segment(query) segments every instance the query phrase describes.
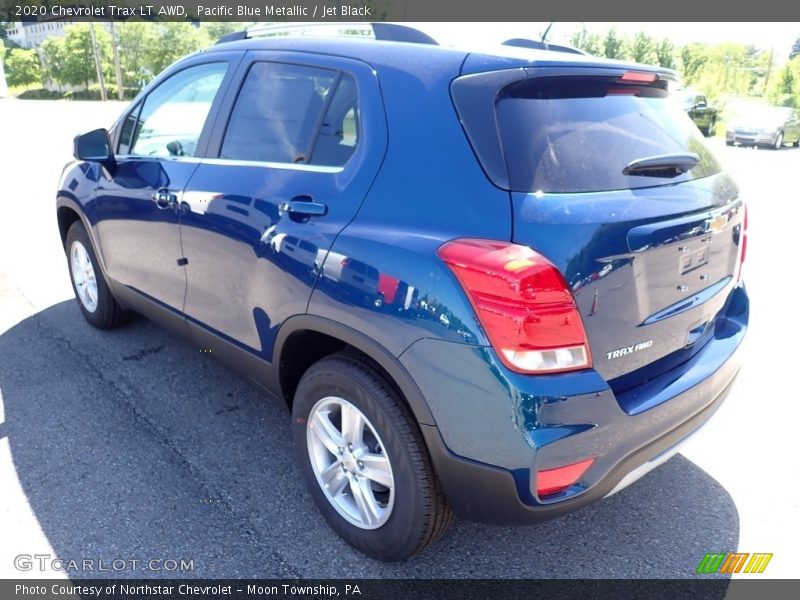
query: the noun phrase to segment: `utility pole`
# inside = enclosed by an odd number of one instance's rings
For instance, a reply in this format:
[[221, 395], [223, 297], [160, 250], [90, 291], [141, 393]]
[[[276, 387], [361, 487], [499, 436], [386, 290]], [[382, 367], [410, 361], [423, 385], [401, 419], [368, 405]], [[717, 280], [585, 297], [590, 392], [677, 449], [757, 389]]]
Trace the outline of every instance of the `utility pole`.
[[89, 22], [90, 28], [92, 46], [98, 81], [100, 87], [101, 97], [102, 101], [107, 101], [107, 96], [104, 79], [102, 71], [102, 66], [99, 54], [94, 26], [93, 22]]
[[769, 81], [773, 60], [774, 46], [770, 50], [770, 51], [767, 69], [764, 86], [764, 94], [766, 95], [768, 88]]
[[122, 79], [121, 65], [119, 51], [119, 46], [115, 30], [113, 21], [109, 21], [111, 38], [112, 38], [113, 57], [115, 68], [115, 73], [117, 92], [117, 96], [120, 101], [124, 100], [123, 80]]

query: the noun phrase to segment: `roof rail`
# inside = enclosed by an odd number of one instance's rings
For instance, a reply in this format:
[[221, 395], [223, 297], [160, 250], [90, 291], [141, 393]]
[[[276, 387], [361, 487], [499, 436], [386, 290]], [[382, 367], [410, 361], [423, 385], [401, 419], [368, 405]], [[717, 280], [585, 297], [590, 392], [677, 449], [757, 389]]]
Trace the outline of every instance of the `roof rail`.
[[274, 37], [355, 37], [388, 41], [396, 41], [422, 44], [439, 45], [434, 39], [420, 30], [404, 25], [382, 22], [322, 23], [305, 23], [270, 25], [257, 26], [249, 29], [228, 34], [218, 39], [217, 44], [253, 38]]

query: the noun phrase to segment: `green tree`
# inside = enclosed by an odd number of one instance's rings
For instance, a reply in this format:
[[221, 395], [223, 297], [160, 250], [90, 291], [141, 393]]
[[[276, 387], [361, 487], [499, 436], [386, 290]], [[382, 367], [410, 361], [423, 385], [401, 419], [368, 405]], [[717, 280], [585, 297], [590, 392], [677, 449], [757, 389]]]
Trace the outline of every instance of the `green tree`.
[[796, 108], [800, 108], [800, 55], [784, 65], [781, 70], [777, 73], [768, 92], [768, 98], [773, 104]]
[[43, 61], [45, 68], [44, 77], [52, 83], [60, 84], [63, 83], [62, 77], [66, 52], [64, 38], [58, 37], [54, 37], [45, 39], [41, 47], [43, 55]]
[[[48, 65], [48, 70], [54, 80], [64, 84], [79, 85], [83, 84], [88, 88], [91, 82], [96, 81], [96, 70], [89, 23], [77, 23], [66, 27], [63, 42], [63, 52], [60, 57], [60, 62], [55, 69]], [[103, 27], [95, 26], [95, 32], [98, 48], [98, 52], [103, 70], [106, 71], [111, 62], [111, 39], [107, 31]]]
[[229, 22], [202, 22], [201, 26], [212, 43], [217, 41], [225, 35], [246, 29], [247, 23]]
[[800, 55], [800, 34], [795, 41], [793, 45], [789, 55], [789, 59], [791, 60], [795, 58]]
[[22, 86], [27, 87], [35, 83], [41, 82], [42, 76], [39, 60], [34, 50], [12, 49], [9, 52], [4, 61], [6, 74], [6, 79], [9, 86]]
[[704, 44], [690, 43], [681, 48], [680, 54], [682, 67], [682, 72], [685, 79], [690, 82], [695, 79], [697, 72], [707, 63], [709, 58], [708, 47]]
[[606, 58], [615, 59], [622, 59], [626, 58], [626, 46], [625, 39], [620, 36], [614, 27], [608, 30], [603, 41], [603, 54]]
[[157, 43], [151, 45], [147, 54], [147, 65], [155, 75], [180, 58], [210, 45], [211, 41], [205, 29], [195, 27], [189, 23], [175, 22], [162, 23], [157, 33], [158, 38]]
[[570, 44], [574, 47], [582, 50], [592, 55], [601, 55], [603, 51], [602, 46], [602, 41], [599, 34], [589, 33], [585, 25], [581, 24], [579, 28], [573, 33], [570, 39]]
[[633, 61], [646, 64], [658, 64], [658, 59], [655, 41], [647, 34], [643, 32], [637, 32], [634, 36], [630, 44], [630, 57]]
[[157, 74], [150, 63], [154, 47], [159, 45], [156, 28], [151, 23], [135, 22], [128, 22], [116, 26], [118, 40], [120, 48], [120, 58], [124, 87], [141, 88]]
[[656, 56], [658, 65], [665, 68], [673, 69], [676, 67], [675, 54], [675, 50], [674, 46], [670, 40], [666, 38], [662, 38], [658, 43], [655, 49]]

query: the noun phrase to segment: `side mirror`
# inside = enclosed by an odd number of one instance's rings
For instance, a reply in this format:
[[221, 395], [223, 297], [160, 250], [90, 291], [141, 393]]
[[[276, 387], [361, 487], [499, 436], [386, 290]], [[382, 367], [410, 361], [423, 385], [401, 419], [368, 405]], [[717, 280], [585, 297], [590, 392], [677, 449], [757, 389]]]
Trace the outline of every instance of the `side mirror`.
[[78, 136], [74, 140], [74, 147], [73, 154], [76, 159], [85, 161], [98, 162], [111, 171], [116, 165], [116, 161], [112, 150], [109, 132], [105, 129], [98, 129]]

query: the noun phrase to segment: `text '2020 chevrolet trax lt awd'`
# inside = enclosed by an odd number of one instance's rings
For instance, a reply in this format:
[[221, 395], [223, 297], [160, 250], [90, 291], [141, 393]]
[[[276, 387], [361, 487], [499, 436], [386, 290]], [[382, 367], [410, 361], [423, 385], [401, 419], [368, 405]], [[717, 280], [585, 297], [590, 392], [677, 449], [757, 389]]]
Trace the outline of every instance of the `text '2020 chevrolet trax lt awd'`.
[[746, 247], [746, 210], [737, 190], [682, 109], [667, 98], [671, 71], [562, 52], [514, 49], [472, 53], [420, 43], [287, 37], [225, 42], [177, 62], [143, 90], [112, 128], [79, 136], [57, 193], [57, 217], [79, 308], [92, 326], [114, 328], [133, 310], [184, 335], [286, 403], [292, 414], [295, 451], [311, 496], [333, 529], [357, 549], [382, 560], [402, 560], [417, 553], [446, 531], [454, 515], [491, 522], [535, 521], [563, 514], [614, 493], [664, 460], [719, 407], [738, 372], [737, 350], [747, 327], [749, 303], [740, 275]]

